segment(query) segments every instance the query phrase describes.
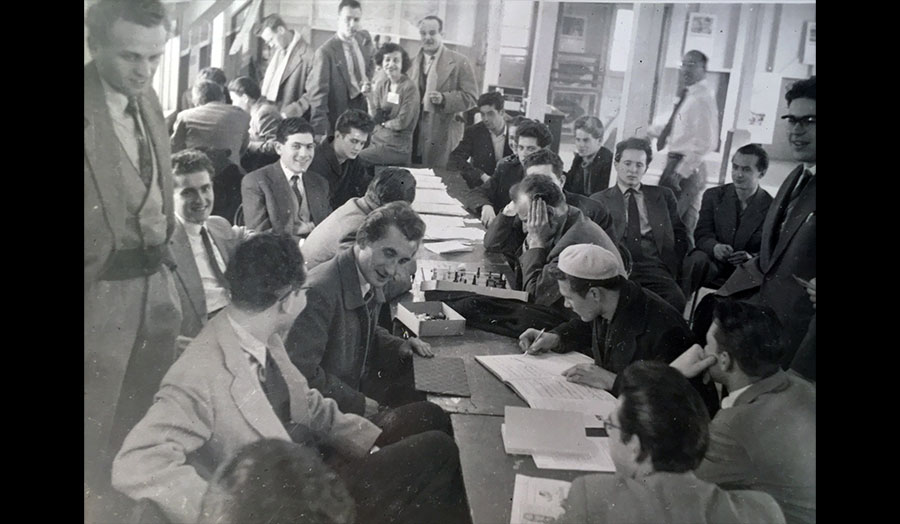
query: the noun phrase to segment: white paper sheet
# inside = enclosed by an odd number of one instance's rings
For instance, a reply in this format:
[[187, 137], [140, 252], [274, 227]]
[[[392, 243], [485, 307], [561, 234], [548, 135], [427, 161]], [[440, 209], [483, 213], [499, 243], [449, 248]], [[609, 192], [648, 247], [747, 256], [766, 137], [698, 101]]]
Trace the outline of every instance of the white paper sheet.
[[506, 381], [531, 407], [533, 401], [540, 398], [582, 400], [600, 402], [615, 402], [611, 394], [604, 390], [568, 381], [565, 377], [556, 374], [556, 376], [513, 378]]
[[564, 371], [577, 364], [588, 363], [594, 363], [591, 358], [581, 353], [575, 352], [567, 353], [547, 353], [536, 355], [515, 354], [507, 355], [496, 355], [476, 356], [476, 360], [478, 360], [505, 381], [513, 378], [538, 377], [561, 375]]
[[542, 397], [534, 398], [529, 404], [532, 408], [557, 410], [564, 411], [573, 411], [585, 414], [586, 427], [602, 427], [602, 423], [597, 418], [598, 416], [602, 418], [606, 417], [615, 409], [616, 401], [609, 394], [610, 400], [605, 400], [593, 398], [587, 400], [583, 399], [563, 398], [552, 398]]
[[428, 214], [448, 216], [466, 217], [470, 215], [461, 204], [443, 204], [425, 203], [414, 201], [412, 205], [413, 210], [421, 214]]
[[451, 240], [456, 239], [474, 241], [483, 241], [485, 231], [479, 229], [467, 227], [444, 227], [426, 228], [424, 240], [428, 241], [435, 240]]
[[469, 252], [474, 251], [472, 247], [466, 243], [456, 240], [451, 240], [451, 241], [427, 243], [425, 245], [426, 249], [438, 254], [465, 252]]
[[422, 189], [435, 189], [446, 190], [446, 186], [440, 178], [435, 176], [419, 175], [414, 175], [416, 182], [416, 186], [417, 190]]
[[421, 189], [417, 188], [414, 203], [425, 204], [434, 204], [455, 205], [462, 206], [461, 202], [447, 194], [446, 190], [436, 189]]
[[515, 478], [510, 524], [550, 523], [561, 516], [564, 512], [563, 503], [567, 497], [571, 486], [571, 482], [528, 476], [517, 474]]
[[612, 460], [609, 449], [609, 437], [589, 437], [591, 452], [588, 456], [579, 456], [556, 454], [532, 454], [536, 466], [541, 469], [552, 469], [599, 472], [615, 472], [615, 466]]
[[405, 167], [402, 169], [406, 169], [415, 176], [436, 176], [432, 168], [413, 168]]
[[452, 227], [453, 228], [461, 228], [466, 226], [465, 221], [460, 217], [456, 217], [436, 215], [426, 214], [420, 214], [420, 218], [426, 223], [426, 232], [431, 229], [444, 228]]

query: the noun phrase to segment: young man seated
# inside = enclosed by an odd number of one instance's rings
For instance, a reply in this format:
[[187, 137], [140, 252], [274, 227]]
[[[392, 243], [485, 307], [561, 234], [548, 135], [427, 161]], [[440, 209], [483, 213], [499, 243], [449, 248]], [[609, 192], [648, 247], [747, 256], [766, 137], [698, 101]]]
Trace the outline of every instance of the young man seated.
[[390, 333], [378, 324], [379, 313], [385, 301], [384, 288], [401, 274], [409, 281], [408, 269], [424, 236], [425, 224], [407, 202], [397, 201], [381, 207], [366, 216], [356, 235], [355, 245], [338, 253], [335, 257], [310, 271], [308, 285], [309, 306], [296, 319], [287, 338], [286, 347], [292, 361], [314, 387], [327, 397], [334, 399], [343, 411], [378, 419], [385, 405], [408, 411], [415, 411], [436, 405], [424, 402], [425, 396], [414, 388], [411, 359], [413, 353], [427, 357], [434, 356], [430, 345], [419, 338], [403, 339]]
[[557, 522], [569, 524], [595, 523], [599, 524], [668, 522], [677, 523], [785, 523], [781, 509], [769, 494], [753, 491], [726, 491], [712, 483], [701, 480], [692, 472], [703, 458], [710, 439], [708, 414], [700, 397], [679, 373], [663, 363], [650, 361], [633, 363], [622, 373], [622, 388], [614, 409], [604, 422], [609, 438], [610, 455], [616, 467], [616, 475], [597, 474], [580, 477], [574, 481], [564, 504], [565, 513]]
[[199, 524], [244, 524], [252, 522], [264, 522], [268, 524], [291, 524], [301, 521], [319, 524], [353, 524], [356, 520], [355, 502], [340, 477], [324, 463], [314, 448], [282, 440], [269, 438], [249, 444], [240, 450], [231, 460], [219, 467], [209, 484], [209, 488], [203, 498]]
[[550, 175], [534, 174], [528, 176], [512, 190], [513, 200], [492, 223], [484, 238], [485, 251], [503, 253], [515, 269], [517, 287], [528, 292], [530, 302], [541, 305], [557, 305], [563, 310], [562, 299], [555, 279], [550, 273], [562, 251], [570, 245], [587, 243], [602, 246], [612, 252], [624, 272], [624, 266], [615, 245], [602, 228], [584, 216], [580, 210], [567, 203], [560, 186]]
[[816, 388], [811, 383], [779, 368], [784, 351], [781, 325], [772, 309], [724, 298], [715, 305], [712, 324], [707, 333], [705, 348], [695, 345], [670, 364], [688, 377], [706, 374], [729, 392], [710, 426], [711, 442], [703, 460], [696, 472], [698, 477], [728, 489], [753, 489], [768, 493], [779, 503], [789, 523], [816, 523]]
[[566, 179], [565, 189], [572, 192], [587, 196], [608, 188], [613, 160], [613, 155], [610, 150], [602, 146], [604, 127], [599, 118], [586, 115], [577, 118], [573, 124], [576, 152], [569, 171], [565, 173]]
[[474, 188], [487, 181], [494, 172], [498, 162], [502, 159], [514, 153], [513, 143], [510, 139], [510, 129], [506, 122], [507, 118], [504, 108], [504, 99], [502, 94], [496, 91], [482, 94], [477, 101], [477, 107], [482, 119], [477, 123], [466, 128], [461, 141], [449, 156], [448, 169], [458, 170], [470, 189]]
[[239, 245], [226, 271], [232, 302], [206, 325], [164, 377], [152, 406], [127, 436], [111, 468], [113, 486], [135, 500], [148, 499], [157, 504], [172, 522], [196, 523], [211, 473], [246, 445], [264, 438], [320, 443], [331, 451], [330, 456], [357, 503], [357, 513], [361, 522], [432, 522], [442, 515], [459, 513], [460, 500], [458, 451], [451, 437], [440, 431], [423, 431], [423, 421], [395, 416], [383, 419], [381, 427], [359, 416], [342, 413], [334, 401], [323, 397], [291, 363], [280, 338], [307, 304], [306, 273], [296, 240], [285, 234], [262, 233]]

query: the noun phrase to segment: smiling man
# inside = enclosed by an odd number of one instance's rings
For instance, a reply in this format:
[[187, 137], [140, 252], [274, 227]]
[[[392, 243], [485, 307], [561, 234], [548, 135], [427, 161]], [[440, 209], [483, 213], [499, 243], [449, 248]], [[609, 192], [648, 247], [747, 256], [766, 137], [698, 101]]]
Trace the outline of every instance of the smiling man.
[[309, 306], [297, 319], [287, 338], [286, 346], [291, 359], [309, 381], [310, 385], [336, 401], [343, 411], [373, 417], [379, 413], [379, 404], [397, 406], [424, 399], [413, 387], [410, 356], [414, 353], [428, 357], [433, 355], [429, 344], [418, 338], [406, 340], [392, 335], [377, 323], [380, 310], [385, 301], [383, 289], [415, 256], [425, 232], [425, 224], [406, 202], [396, 200], [369, 213], [357, 232], [355, 245], [309, 271]]
[[213, 164], [204, 153], [194, 149], [187, 149], [172, 156], [176, 229], [169, 244], [176, 267], [176, 284], [182, 308], [181, 336], [194, 338], [207, 322], [229, 303], [227, 284], [224, 277], [225, 270], [239, 243], [247, 239], [251, 234], [245, 227], [231, 226], [227, 220], [218, 216], [210, 216], [214, 203], [214, 196], [211, 178]]
[[279, 155], [279, 161], [248, 174], [242, 179], [241, 188], [245, 225], [256, 231], [286, 232], [298, 239], [305, 238], [313, 228], [330, 214], [332, 209], [328, 202], [329, 184], [325, 178], [309, 169], [315, 152], [314, 132], [312, 126], [301, 118], [293, 117], [281, 121], [276, 132], [276, 150]]
[[323, 140], [316, 148], [315, 156], [310, 167], [312, 171], [325, 177], [329, 184], [329, 204], [333, 209], [337, 209], [350, 199], [363, 196], [373, 176], [372, 165], [361, 158], [359, 156], [376, 124], [367, 112], [354, 109], [349, 109], [340, 115], [336, 123], [334, 137]]
[[765, 175], [769, 162], [768, 155], [762, 147], [756, 144], [749, 144], [738, 149], [732, 158], [732, 175], [733, 183], [708, 189], [704, 194], [698, 222], [694, 234], [696, 248], [685, 257], [681, 275], [681, 284], [684, 295], [688, 297], [702, 285], [713, 285], [718, 288], [734, 271], [737, 266], [746, 262], [759, 253], [761, 242], [763, 221], [773, 198], [759, 186], [760, 178]]
[[84, 66], [84, 401], [85, 519], [91, 521], [119, 521], [124, 516], [96, 514], [101, 498], [105, 504], [112, 499], [100, 495], [108, 485], [112, 455], [126, 433], [151, 404], [160, 380], [175, 358], [174, 346], [181, 319], [179, 301], [167, 260], [167, 242], [175, 226], [169, 141], [160, 105], [151, 82], [163, 54], [168, 35], [169, 23], [165, 8], [159, 1], [131, 2], [104, 0], [94, 3], [87, 12], [88, 46], [93, 60]]

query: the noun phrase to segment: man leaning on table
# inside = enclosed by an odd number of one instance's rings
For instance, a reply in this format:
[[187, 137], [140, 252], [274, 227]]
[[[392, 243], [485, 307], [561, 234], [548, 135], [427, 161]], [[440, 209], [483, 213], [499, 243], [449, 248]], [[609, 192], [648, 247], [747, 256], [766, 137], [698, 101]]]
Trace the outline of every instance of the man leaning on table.
[[[530, 327], [519, 338], [519, 346], [530, 355], [550, 350], [558, 352], [581, 351], [595, 358], [594, 364], [579, 364], [564, 372], [569, 381], [611, 391], [615, 395], [619, 394], [621, 387], [620, 373], [632, 363], [641, 360], [671, 361], [693, 343], [693, 337], [681, 314], [657, 295], [626, 279], [620, 259], [603, 247], [587, 244], [578, 244], [567, 247], [560, 255], [557, 269], [553, 272], [566, 307], [573, 310], [578, 317], [538, 336], [541, 332]], [[692, 381], [714, 414], [718, 402], [717, 393], [711, 384], [703, 384], [699, 378]], [[590, 342], [590, 354], [585, 346]]]
[[693, 471], [702, 460], [710, 441], [709, 418], [701, 399], [678, 372], [661, 362], [641, 362], [630, 365], [622, 374], [622, 390], [614, 409], [604, 422], [609, 438], [610, 455], [616, 467], [616, 475], [596, 474], [579, 477], [573, 482], [564, 505], [565, 514], [557, 521], [563, 523], [639, 523], [661, 522], [684, 523], [751, 523], [784, 523], [785, 519], [776, 501], [766, 493], [746, 490], [727, 491], [694, 475]]

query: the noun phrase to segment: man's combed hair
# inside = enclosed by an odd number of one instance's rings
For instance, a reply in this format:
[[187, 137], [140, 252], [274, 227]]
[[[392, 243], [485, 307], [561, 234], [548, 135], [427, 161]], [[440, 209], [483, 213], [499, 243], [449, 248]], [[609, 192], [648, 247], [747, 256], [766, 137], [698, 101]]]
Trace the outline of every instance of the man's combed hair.
[[280, 144], [285, 144], [289, 136], [296, 134], [306, 134], [315, 135], [314, 129], [311, 124], [301, 117], [289, 117], [281, 121], [276, 129], [276, 139]]
[[223, 87], [219, 84], [215, 82], [207, 80], [197, 81], [192, 89], [194, 94], [196, 97], [198, 106], [209, 102], [220, 101], [224, 101], [225, 95]]
[[357, 129], [362, 132], [368, 134], [374, 131], [375, 123], [371, 116], [364, 111], [353, 109], [346, 109], [338, 118], [335, 125], [335, 129], [342, 134], [346, 135], [353, 129]]
[[352, 524], [355, 520], [355, 504], [346, 486], [336, 473], [326, 465], [313, 449], [288, 441], [277, 439], [262, 439], [241, 448], [233, 458], [218, 469], [210, 482], [203, 499], [199, 524], [245, 524], [253, 522], [264, 522], [268, 524], [293, 524], [299, 522], [314, 524]]
[[792, 84], [784, 97], [789, 105], [794, 100], [798, 98], [806, 98], [816, 100], [816, 76], [814, 75], [807, 79], [798, 81]]
[[338, 7], [338, 12], [340, 12], [344, 7], [348, 7], [352, 9], [362, 9], [360, 2], [356, 0], [341, 0]]
[[620, 396], [622, 402], [618, 412], [619, 418], [621, 441], [626, 444], [635, 435], [639, 436], [642, 450], [638, 460], [643, 460], [649, 456], [656, 471], [679, 473], [696, 470], [704, 456], [709, 444], [709, 415], [701, 397], [682, 374], [664, 362], [652, 361], [638, 361], [627, 367], [622, 374]]
[[564, 165], [562, 160], [559, 155], [548, 149], [544, 149], [542, 148], [530, 154], [524, 159], [523, 167], [527, 172], [527, 169], [533, 166], [548, 165], [552, 166], [552, 171], [558, 178], [563, 174]]
[[429, 15], [424, 17], [419, 21], [417, 25], [421, 25], [424, 21], [429, 20], [433, 20], [437, 22], [439, 26], [439, 32], [443, 34], [443, 20], [439, 17], [435, 15]]
[[727, 351], [744, 373], [751, 377], [767, 377], [780, 369], [780, 361], [784, 354], [784, 346], [781, 341], [781, 324], [771, 308], [728, 299], [717, 301], [713, 315], [713, 322], [718, 328], [715, 335], [720, 351]]
[[252, 312], [260, 312], [272, 306], [289, 291], [298, 289], [305, 281], [306, 277], [302, 255], [296, 241], [290, 235], [265, 232], [255, 235], [238, 246], [228, 265], [225, 275], [230, 290], [232, 303], [240, 309]]
[[708, 59], [707, 55], [702, 52], [698, 50], [691, 50], [686, 53], [686, 55], [690, 55], [699, 61], [705, 70], [707, 69]]
[[542, 148], [549, 146], [552, 142], [553, 138], [551, 131], [547, 125], [534, 120], [527, 120], [519, 124], [516, 134], [517, 140], [526, 137], [532, 137], [537, 139], [538, 146]]
[[397, 227], [408, 241], [421, 241], [425, 232], [425, 223], [413, 209], [409, 203], [404, 201], [394, 201], [376, 209], [368, 215], [357, 231], [356, 242], [361, 246], [378, 241], [386, 236], [388, 231], [391, 226]]
[[756, 166], [757, 170], [763, 175], [769, 166], [769, 160], [768, 153], [758, 144], [748, 144], [736, 150], [735, 154], [751, 155], [757, 157]]
[[396, 201], [404, 201], [411, 204], [415, 198], [416, 188], [416, 180], [408, 169], [388, 167], [380, 170], [370, 183], [367, 189], [367, 193], [370, 199], [377, 203], [380, 206]]
[[378, 50], [375, 55], [375, 63], [383, 66], [383, 62], [385, 55], [396, 52], [401, 52], [401, 72], [406, 73], [411, 65], [412, 62], [410, 56], [404, 48], [398, 44], [393, 42], [385, 42]]
[[239, 96], [244, 94], [253, 100], [258, 100], [261, 96], [261, 92], [259, 84], [254, 80], [247, 76], [243, 76], [233, 79], [228, 85], [228, 89], [233, 93]]
[[588, 291], [592, 288], [601, 288], [613, 291], [621, 289], [625, 279], [622, 275], [617, 275], [611, 278], [599, 280], [597, 279], [586, 279], [570, 275], [561, 270], [558, 267], [553, 266], [549, 267], [549, 275], [558, 281], [567, 281], [573, 291], [581, 297], [585, 297]]
[[498, 111], [502, 111], [504, 108], [504, 98], [502, 94], [496, 91], [492, 91], [480, 95], [476, 103], [477, 108], [487, 105], [494, 107]]
[[649, 140], [643, 139], [644, 138], [631, 137], [616, 144], [616, 148], [614, 158], [616, 162], [619, 162], [624, 151], [629, 150], [635, 150], [644, 151], [646, 154], [646, 165], [649, 166], [652, 160], [652, 148]]
[[532, 201], [539, 199], [543, 200], [547, 206], [555, 208], [565, 203], [565, 197], [561, 189], [548, 175], [532, 175], [526, 177], [520, 182], [514, 186], [510, 193], [517, 194], [526, 195], [530, 197]]
[[171, 28], [166, 9], [159, 0], [102, 0], [89, 8], [86, 17], [86, 24], [88, 28], [90, 40], [103, 46], [109, 42], [109, 31], [115, 22], [120, 19], [146, 27], [151, 28], [163, 25], [167, 31]]
[[263, 30], [267, 28], [274, 32], [276, 31], [278, 27], [287, 27], [283, 19], [277, 14], [270, 14], [261, 21], [260, 26], [259, 33], [261, 34]]
[[598, 118], [594, 116], [582, 116], [577, 118], [573, 124], [573, 131], [582, 130], [591, 136], [595, 139], [603, 139], [604, 127], [602, 121]]
[[172, 172], [174, 176], [186, 175], [205, 171], [212, 177], [216, 173], [212, 162], [206, 154], [200, 150], [191, 148], [183, 150], [173, 155], [171, 160], [172, 166]]

